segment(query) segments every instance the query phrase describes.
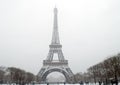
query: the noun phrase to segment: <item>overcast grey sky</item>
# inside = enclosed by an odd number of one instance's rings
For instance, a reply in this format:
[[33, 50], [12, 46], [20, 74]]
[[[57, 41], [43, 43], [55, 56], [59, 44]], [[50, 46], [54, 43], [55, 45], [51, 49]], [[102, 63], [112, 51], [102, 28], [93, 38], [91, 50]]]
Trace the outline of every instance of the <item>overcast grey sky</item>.
[[90, 66], [102, 61], [108, 57], [114, 55], [115, 55], [120, 52], [120, 0], [0, 0], [0, 66], [5, 66], [7, 67], [12, 66], [24, 69], [27, 71], [34, 72], [32, 73], [37, 74], [42, 66], [42, 62], [47, 56], [49, 49], [49, 45], [51, 42], [53, 26], [53, 9], [56, 5], [58, 9], [58, 20], [60, 39], [61, 43], [64, 47], [62, 48], [65, 58], [65, 59], [69, 60], [69, 65], [73, 72], [74, 73], [79, 72], [83, 72]]

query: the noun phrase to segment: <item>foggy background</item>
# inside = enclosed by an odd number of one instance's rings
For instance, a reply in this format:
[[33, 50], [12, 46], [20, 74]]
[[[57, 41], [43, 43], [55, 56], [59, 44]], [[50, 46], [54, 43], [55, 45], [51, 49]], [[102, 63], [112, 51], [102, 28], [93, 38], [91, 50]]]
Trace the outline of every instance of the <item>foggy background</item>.
[[51, 42], [52, 37], [53, 23], [53, 10], [55, 6], [55, 4], [58, 9], [58, 26], [60, 37], [60, 41], [63, 47], [62, 50], [64, 54], [65, 59], [69, 60], [69, 65], [73, 73], [86, 71], [86, 69], [93, 65], [102, 61], [108, 57], [114, 55], [118, 54], [120, 51], [120, 0], [0, 0], [0, 66], [4, 66], [9, 67], [11, 66], [20, 68], [33, 73], [37, 74], [41, 68], [43, 60], [46, 59], [47, 55], [49, 51], [49, 46]]

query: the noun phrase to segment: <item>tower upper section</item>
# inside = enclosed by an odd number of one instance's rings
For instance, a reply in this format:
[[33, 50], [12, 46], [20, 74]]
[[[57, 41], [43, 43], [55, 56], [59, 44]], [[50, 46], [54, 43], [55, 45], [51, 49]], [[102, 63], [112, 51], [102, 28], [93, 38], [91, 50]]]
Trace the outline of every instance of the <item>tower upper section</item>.
[[52, 40], [51, 45], [59, 45], [60, 43], [59, 37], [58, 26], [58, 18], [57, 17], [58, 11], [56, 7], [54, 9], [54, 22], [53, 27]]
[[56, 15], [58, 11], [56, 7], [54, 9], [54, 13], [56, 13]]

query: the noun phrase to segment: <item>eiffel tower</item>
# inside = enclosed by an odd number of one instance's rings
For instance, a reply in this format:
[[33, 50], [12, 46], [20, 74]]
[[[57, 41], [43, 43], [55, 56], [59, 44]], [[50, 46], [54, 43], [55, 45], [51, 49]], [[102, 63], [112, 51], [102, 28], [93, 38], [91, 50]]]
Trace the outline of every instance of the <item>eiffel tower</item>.
[[[72, 83], [74, 82], [74, 78], [73, 75], [74, 75], [68, 65], [68, 61], [66, 60], [65, 59], [62, 52], [62, 45], [60, 44], [59, 35], [58, 29], [57, 16], [58, 11], [56, 7], [54, 9], [54, 24], [52, 38], [51, 44], [49, 46], [50, 49], [46, 60], [43, 60], [43, 66], [39, 72], [37, 76], [38, 76], [40, 83], [45, 83], [46, 81], [46, 79], [47, 75], [51, 73], [52, 72], [59, 72], [63, 74], [65, 76], [67, 84], [68, 83]], [[57, 54], [58, 60], [54, 60], [53, 57], [57, 57], [54, 55]]]

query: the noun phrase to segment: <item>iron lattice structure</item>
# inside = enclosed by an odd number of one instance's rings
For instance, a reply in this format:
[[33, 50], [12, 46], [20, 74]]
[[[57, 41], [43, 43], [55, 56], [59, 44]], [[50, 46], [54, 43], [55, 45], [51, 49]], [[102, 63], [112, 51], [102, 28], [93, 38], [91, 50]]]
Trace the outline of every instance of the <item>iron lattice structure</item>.
[[[73, 83], [74, 81], [74, 77], [72, 76], [74, 76], [71, 70], [68, 65], [68, 61], [66, 60], [65, 59], [62, 52], [62, 45], [60, 44], [59, 35], [58, 28], [57, 15], [58, 11], [56, 7], [54, 9], [54, 23], [53, 27], [52, 40], [50, 45], [49, 46], [50, 49], [46, 60], [43, 60], [43, 66], [39, 72], [37, 76], [38, 76], [39, 80], [41, 83], [45, 83], [46, 82], [46, 78], [49, 73], [54, 72], [56, 71], [61, 73], [65, 76], [67, 84], [68, 83]], [[54, 60], [53, 57], [57, 57], [53, 55], [57, 54], [58, 60]]]

